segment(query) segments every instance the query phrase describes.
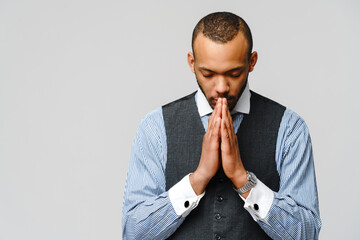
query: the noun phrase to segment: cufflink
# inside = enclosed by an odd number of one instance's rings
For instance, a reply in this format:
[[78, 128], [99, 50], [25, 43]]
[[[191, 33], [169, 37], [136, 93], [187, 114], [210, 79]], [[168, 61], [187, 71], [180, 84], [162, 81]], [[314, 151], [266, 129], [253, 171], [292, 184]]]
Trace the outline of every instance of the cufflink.
[[185, 201], [184, 206], [186, 208], [190, 207], [189, 206], [189, 201]]
[[260, 209], [259, 208], [258, 204], [255, 203], [253, 206], [256, 211]]

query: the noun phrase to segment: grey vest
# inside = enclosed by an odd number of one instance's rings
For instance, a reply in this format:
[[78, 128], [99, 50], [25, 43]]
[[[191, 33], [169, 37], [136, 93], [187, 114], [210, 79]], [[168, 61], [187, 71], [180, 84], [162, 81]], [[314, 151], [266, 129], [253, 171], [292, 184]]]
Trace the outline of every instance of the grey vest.
[[[270, 239], [266, 234], [243, 207], [244, 202], [233, 189], [232, 183], [226, 176], [221, 167], [206, 188], [206, 193], [198, 205], [186, 218], [182, 224], [169, 239], [207, 239], [245, 239], [249, 240], [264, 239]], [[241, 158], [245, 168], [253, 173], [268, 187], [277, 192], [279, 188], [279, 177], [276, 167], [275, 156], [278, 131], [285, 107], [252, 91], [250, 105], [250, 115], [245, 115], [237, 133]], [[202, 147], [202, 141], [205, 131], [200, 118], [195, 101], [194, 93], [163, 106], [163, 114], [167, 139], [166, 190], [170, 188], [190, 172], [194, 172], [198, 165], [200, 159]]]

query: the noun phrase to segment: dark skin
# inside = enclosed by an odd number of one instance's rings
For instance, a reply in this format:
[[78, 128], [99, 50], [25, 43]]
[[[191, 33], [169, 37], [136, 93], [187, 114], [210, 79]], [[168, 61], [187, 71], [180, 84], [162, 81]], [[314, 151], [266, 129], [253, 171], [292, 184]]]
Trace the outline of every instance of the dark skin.
[[[239, 188], [245, 185], [247, 181], [247, 173], [242, 163], [238, 143], [237, 137], [233, 129], [233, 124], [230, 112], [238, 100], [247, 81], [248, 73], [252, 71], [257, 61], [257, 53], [253, 52], [249, 60], [247, 41], [240, 32], [234, 39], [224, 44], [214, 42], [207, 38], [201, 34], [196, 37], [194, 44], [194, 49], [196, 53], [196, 62], [193, 53], [188, 53], [188, 62], [192, 70], [196, 75], [198, 82], [206, 97], [213, 111], [208, 121], [208, 129], [204, 136], [202, 146], [202, 152], [199, 164], [196, 170], [190, 176], [190, 182], [194, 191], [198, 195], [203, 193], [211, 178], [216, 174], [221, 164], [226, 175], [232, 182], [235, 187]], [[250, 192], [249, 191], [241, 195], [246, 198]]]
[[[208, 183], [218, 170], [221, 163], [227, 177], [231, 180], [236, 188], [242, 187], [247, 181], [247, 176], [246, 171], [242, 163], [238, 146], [237, 136], [233, 130], [233, 124], [226, 98], [219, 98], [212, 114], [209, 119], [208, 125], [208, 129], [203, 139], [202, 153], [198, 167], [194, 173], [190, 175], [190, 181], [196, 194], [199, 195], [204, 191]], [[249, 192], [242, 195], [245, 199], [248, 196]]]

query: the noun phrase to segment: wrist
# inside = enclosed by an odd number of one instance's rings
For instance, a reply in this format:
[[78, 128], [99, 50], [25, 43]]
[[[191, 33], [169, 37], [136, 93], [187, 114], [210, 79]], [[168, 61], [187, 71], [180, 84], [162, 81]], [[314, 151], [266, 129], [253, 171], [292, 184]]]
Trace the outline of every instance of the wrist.
[[235, 176], [230, 179], [232, 182], [235, 188], [238, 189], [244, 186], [248, 181], [248, 175], [246, 170], [245, 169], [242, 171], [240, 171], [236, 174], [233, 175]]
[[250, 172], [247, 171], [247, 180], [246, 184], [239, 188], [238, 188], [234, 186], [234, 190], [239, 194], [246, 199], [249, 194], [251, 189], [256, 186], [257, 182], [257, 179], [254, 173]]
[[193, 174], [192, 172], [189, 177], [190, 183], [196, 195], [199, 195], [203, 193], [204, 192], [207, 185], [211, 178], [209, 179], [205, 176], [200, 173], [196, 170]]

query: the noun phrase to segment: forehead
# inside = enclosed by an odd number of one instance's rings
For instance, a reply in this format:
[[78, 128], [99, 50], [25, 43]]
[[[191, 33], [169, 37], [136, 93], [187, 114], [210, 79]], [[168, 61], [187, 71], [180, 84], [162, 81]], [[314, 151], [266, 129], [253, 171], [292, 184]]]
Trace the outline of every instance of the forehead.
[[244, 34], [240, 32], [236, 37], [227, 43], [215, 42], [201, 34], [198, 35], [194, 42], [194, 50], [195, 60], [198, 65], [204, 65], [204, 67], [212, 68], [219, 68], [221, 69], [234, 66], [235, 65], [245, 65], [248, 61], [248, 44]]

